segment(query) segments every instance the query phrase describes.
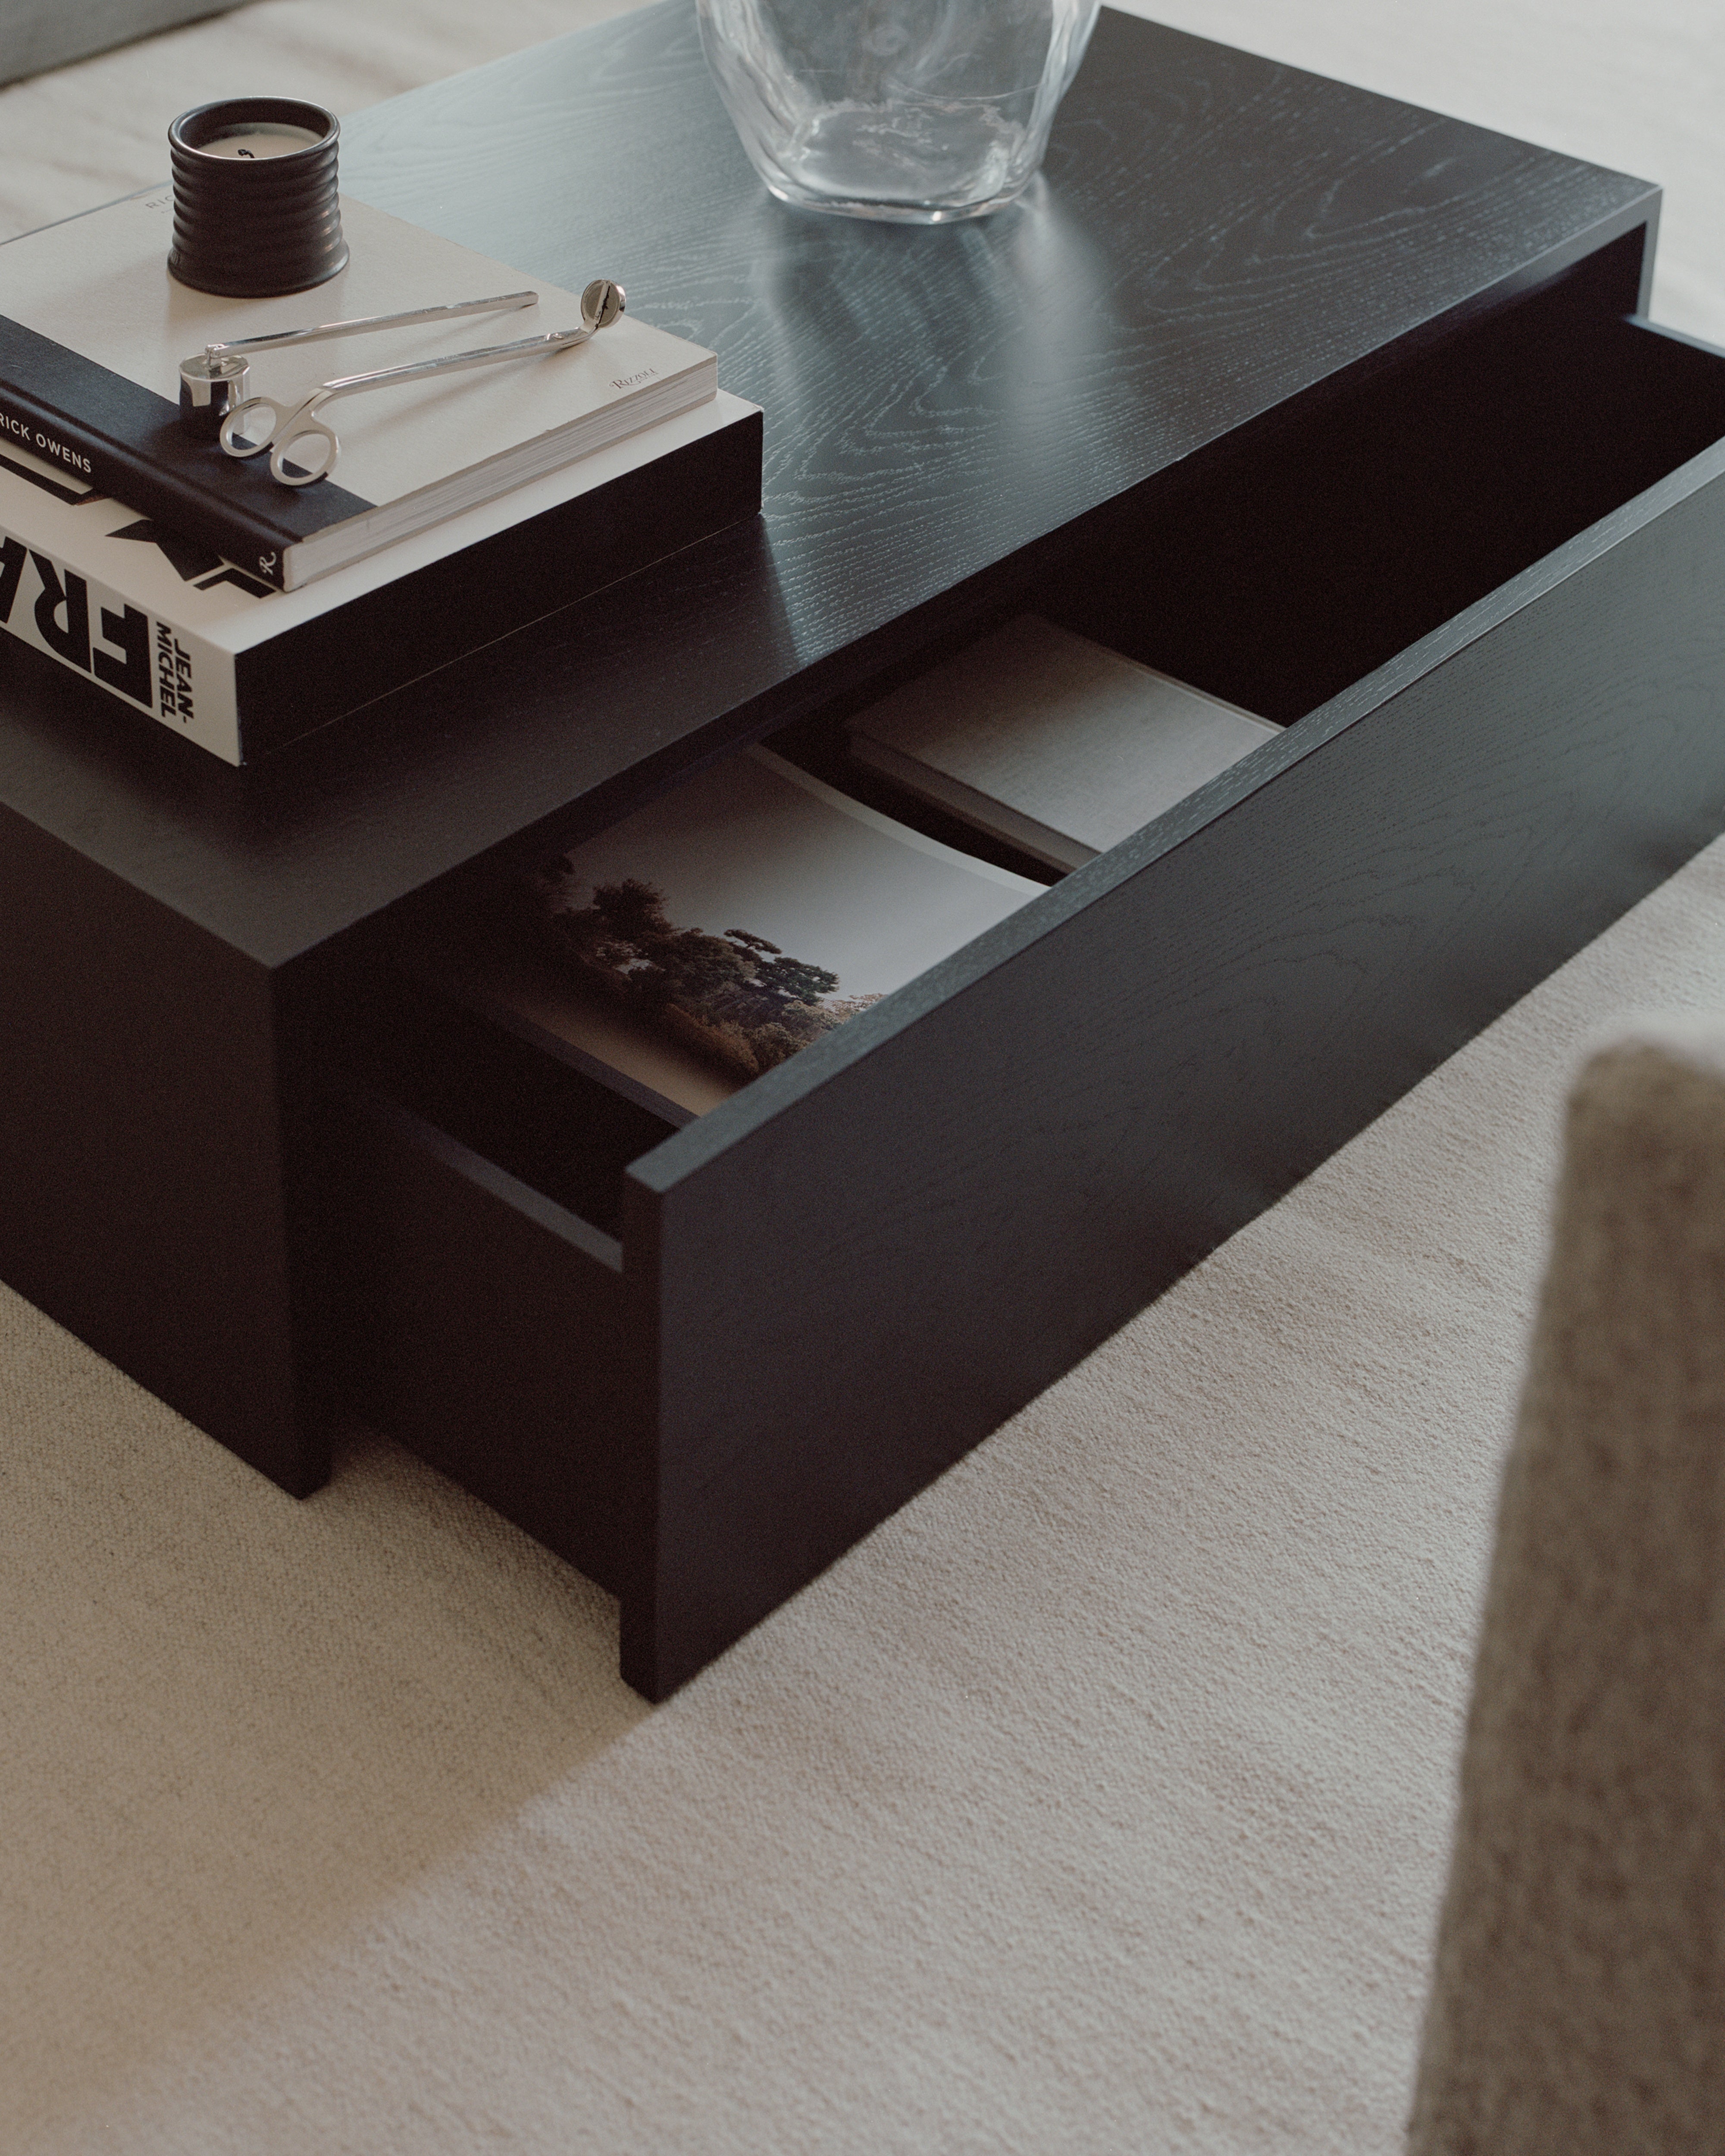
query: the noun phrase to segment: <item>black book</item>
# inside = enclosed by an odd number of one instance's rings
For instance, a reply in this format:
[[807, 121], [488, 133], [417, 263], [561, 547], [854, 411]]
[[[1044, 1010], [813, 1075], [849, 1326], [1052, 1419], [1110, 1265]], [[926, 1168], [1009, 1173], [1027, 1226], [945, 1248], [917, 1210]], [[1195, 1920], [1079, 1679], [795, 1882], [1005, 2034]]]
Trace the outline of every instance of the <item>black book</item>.
[[209, 548], [20, 448], [0, 448], [0, 632], [60, 663], [106, 694], [117, 724], [151, 718], [230, 763], [249, 762], [367, 702], [515, 630], [592, 590], [755, 511], [760, 497], [761, 413], [723, 393], [692, 410], [291, 593], [280, 592]]

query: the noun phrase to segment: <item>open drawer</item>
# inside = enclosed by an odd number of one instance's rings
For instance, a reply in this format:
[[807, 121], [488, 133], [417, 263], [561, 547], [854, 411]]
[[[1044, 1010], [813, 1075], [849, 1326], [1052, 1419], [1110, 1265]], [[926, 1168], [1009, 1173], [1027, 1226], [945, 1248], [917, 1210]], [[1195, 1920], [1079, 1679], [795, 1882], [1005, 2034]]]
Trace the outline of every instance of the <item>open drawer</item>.
[[914, 982], [678, 1132], [379, 961], [341, 1111], [352, 1386], [360, 1408], [620, 1594], [624, 1676], [655, 1699], [675, 1687], [985, 1435], [1725, 826], [1725, 358], [1603, 305], [1634, 275], [1609, 250], [1564, 280], [1336, 398], [1286, 410], [1171, 483], [1128, 498], [1104, 533], [1024, 581], [1017, 600], [1286, 726], [1284, 733]]

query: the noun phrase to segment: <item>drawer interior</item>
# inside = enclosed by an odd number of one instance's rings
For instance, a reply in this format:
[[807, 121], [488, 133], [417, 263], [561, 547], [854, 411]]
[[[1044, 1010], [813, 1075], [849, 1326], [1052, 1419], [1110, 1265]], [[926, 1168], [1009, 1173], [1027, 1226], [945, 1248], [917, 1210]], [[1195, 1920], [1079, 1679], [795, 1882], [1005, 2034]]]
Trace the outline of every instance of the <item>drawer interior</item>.
[[[1532, 298], [1496, 313], [1350, 391], [1226, 446], [1204, 469], [1088, 546], [1026, 598], [1049, 618], [1267, 719], [1291, 725], [1725, 435], [1725, 355], [1607, 310], [1610, 295], [1633, 287], [1630, 243], [1620, 243]], [[408, 964], [394, 973], [371, 1031], [381, 1081], [393, 1097], [608, 1235], [617, 1235], [624, 1172], [676, 1127], [663, 1113], [622, 1096], [548, 1038], [470, 991], [475, 967], [518, 935], [501, 880], [482, 865], [441, 886], [398, 916]], [[916, 669], [900, 668], [771, 737], [773, 748], [818, 776], [935, 838], [1046, 883], [1055, 872], [867, 771], [848, 755], [846, 719]], [[475, 955], [456, 989], [423, 954], [459, 947]], [[998, 611], [919, 656], [925, 666], [999, 618]]]
[[[1622, 312], [1635, 290], [1639, 238], [1631, 235], [1548, 286], [1331, 398], [1316, 398], [1230, 439], [1145, 506], [1132, 504], [1026, 596], [1024, 603], [1068, 628], [1281, 726], [1296, 723], [1725, 436], [1725, 355]], [[849, 757], [845, 722], [856, 710], [976, 632], [968, 631], [774, 738], [782, 752], [892, 814], [1024, 874], [1047, 871], [931, 809]]]
[[1546, 291], [1473, 326], [1339, 399], [1272, 422], [1259, 439], [1231, 442], [1209, 469], [1070, 567], [1045, 597], [1042, 608], [1067, 624], [1279, 724], [1296, 721], [1725, 436], [1725, 355], [1599, 305], [1623, 265], [1620, 242]]

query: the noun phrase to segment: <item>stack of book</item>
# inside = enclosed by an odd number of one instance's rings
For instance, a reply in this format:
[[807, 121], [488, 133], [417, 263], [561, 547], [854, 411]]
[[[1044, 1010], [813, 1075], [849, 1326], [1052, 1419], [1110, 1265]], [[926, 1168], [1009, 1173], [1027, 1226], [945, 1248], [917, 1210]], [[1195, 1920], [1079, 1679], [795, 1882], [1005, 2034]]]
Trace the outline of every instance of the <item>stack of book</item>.
[[324, 379], [578, 325], [576, 297], [345, 198], [349, 267], [316, 292], [249, 301], [215, 297], [177, 284], [166, 270], [172, 198], [157, 189], [0, 247], [0, 626], [231, 763], [245, 762], [758, 509], [762, 415], [717, 388], [714, 355], [627, 315], [587, 342], [544, 359], [395, 384], [334, 408], [343, 439], [338, 476], [292, 488], [271, 478], [266, 456], [239, 460], [180, 424], [179, 362], [211, 343], [534, 288], [538, 303], [476, 338], [447, 323], [378, 330], [342, 343], [281, 347], [254, 357], [249, 392], [292, 406]]

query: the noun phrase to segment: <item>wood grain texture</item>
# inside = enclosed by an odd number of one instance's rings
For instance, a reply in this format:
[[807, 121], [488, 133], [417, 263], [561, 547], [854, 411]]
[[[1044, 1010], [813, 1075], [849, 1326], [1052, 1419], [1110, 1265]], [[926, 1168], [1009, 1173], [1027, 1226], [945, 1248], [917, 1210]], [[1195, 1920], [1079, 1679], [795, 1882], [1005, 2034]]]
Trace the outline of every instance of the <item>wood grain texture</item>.
[[344, 130], [344, 179], [356, 192], [532, 272], [567, 280], [608, 264], [648, 316], [717, 349], [723, 380], [768, 409], [766, 516], [399, 693], [245, 774], [209, 773], [196, 754], [1, 654], [0, 799], [268, 965], [281, 964], [487, 849], [526, 833], [603, 823], [682, 767], [785, 720], [923, 642], [1024, 552], [1260, 413], [1653, 218], [1657, 192], [1640, 182], [1109, 13], [1058, 121], [1044, 183], [1020, 208], [973, 226], [915, 233], [793, 213], [763, 195], [709, 85], [683, 0], [665, 3], [358, 115]]

